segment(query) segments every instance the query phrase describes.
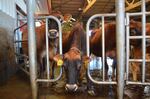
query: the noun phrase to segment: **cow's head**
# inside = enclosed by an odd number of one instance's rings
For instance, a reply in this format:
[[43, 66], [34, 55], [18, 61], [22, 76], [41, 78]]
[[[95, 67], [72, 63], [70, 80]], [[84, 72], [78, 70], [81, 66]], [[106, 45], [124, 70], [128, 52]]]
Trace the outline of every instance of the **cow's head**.
[[[131, 19], [129, 27], [130, 29], [129, 33], [130, 31], [130, 36], [138, 36], [142, 35], [142, 26], [141, 22], [136, 21], [132, 20]], [[142, 43], [140, 39], [131, 39], [130, 44], [130, 45], [137, 46], [138, 46]]]
[[[49, 34], [49, 38], [57, 38], [58, 37], [58, 33], [59, 29], [58, 24], [54, 19], [48, 19], [48, 28], [49, 32], [48, 30]], [[58, 21], [59, 19], [61, 23], [63, 21], [63, 17], [61, 13], [57, 11], [54, 12], [52, 12], [51, 15], [57, 17], [58, 19]]]
[[138, 36], [142, 34], [141, 28], [142, 30], [141, 22], [136, 22], [138, 21], [131, 20], [130, 23], [130, 36]]
[[[72, 47], [68, 52], [63, 55], [63, 57], [59, 55], [56, 55], [54, 58], [54, 60], [58, 62], [59, 63], [61, 59], [63, 61], [63, 65], [62, 65], [64, 68], [66, 76], [66, 82], [65, 89], [70, 92], [74, 92], [77, 91], [78, 87], [78, 84], [80, 80], [80, 76], [83, 76], [80, 74], [84, 72], [82, 70], [81, 72], [81, 67], [82, 69], [85, 61], [87, 60], [84, 60], [89, 58], [83, 58], [81, 55], [81, 53], [79, 49], [75, 47]], [[86, 69], [85, 70], [86, 72]]]

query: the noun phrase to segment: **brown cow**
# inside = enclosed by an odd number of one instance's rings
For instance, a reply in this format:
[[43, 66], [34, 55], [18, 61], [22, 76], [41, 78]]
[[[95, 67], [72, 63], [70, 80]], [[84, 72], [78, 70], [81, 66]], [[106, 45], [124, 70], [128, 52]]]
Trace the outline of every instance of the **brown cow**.
[[[104, 29], [105, 27], [105, 51], [107, 56], [111, 57], [115, 57], [117, 55], [109, 52], [109, 51], [113, 51], [116, 50], [116, 23], [114, 22], [110, 22], [112, 23], [105, 24]], [[96, 56], [100, 56], [101, 58], [102, 54], [102, 29], [95, 29], [92, 34], [93, 34], [90, 39], [90, 49], [91, 53], [95, 54]]]
[[[45, 67], [43, 63], [44, 63], [44, 59], [46, 56], [46, 28], [45, 24], [43, 24], [39, 27], [36, 27], [35, 32], [36, 32], [36, 36], [37, 52], [37, 61], [40, 68], [40, 75], [45, 69]], [[58, 24], [53, 19], [49, 19], [48, 22], [49, 23], [48, 26], [49, 32], [48, 36], [49, 40], [48, 39], [49, 45], [49, 58], [52, 63], [53, 61], [52, 62], [53, 58], [53, 57], [56, 53], [57, 45], [58, 40], [57, 42], [58, 30]], [[23, 53], [26, 55], [28, 55], [28, 46], [27, 42], [22, 42]], [[28, 38], [27, 28], [25, 29], [24, 29], [22, 37], [22, 40], [27, 40]], [[63, 17], [59, 14], [54, 13], [53, 15], [55, 15], [55, 17], [59, 18]]]
[[[132, 42], [129, 44], [133, 45], [133, 47], [131, 51], [132, 52], [131, 54], [133, 59], [142, 59], [142, 49], [141, 47], [142, 43], [141, 41], [143, 40], [138, 39], [134, 39], [133, 41], [133, 39], [129, 42]], [[130, 32], [131, 34], [129, 35], [134, 36], [138, 36], [142, 35], [142, 23], [137, 21], [131, 20], [130, 23]], [[131, 62], [130, 65], [130, 71], [132, 71], [133, 79], [135, 81], [139, 80], [138, 79], [137, 74], [141, 72], [140, 70], [142, 69], [140, 69], [141, 63], [139, 62]], [[146, 59], [150, 59], [149, 54], [150, 56], [150, 48], [149, 43], [150, 45], [150, 39], [146, 39]], [[149, 37], [150, 33], [150, 23], [146, 23], [146, 35], [148, 35]]]
[[63, 65], [65, 70], [66, 76], [66, 85], [65, 87], [67, 91], [71, 91], [73, 92], [77, 90], [78, 88], [78, 84], [81, 72], [80, 71], [82, 67], [82, 62], [85, 60], [82, 60], [84, 56], [85, 54], [86, 56], [86, 38], [85, 40], [86, 36], [84, 30], [81, 24], [82, 23], [76, 23], [74, 27], [73, 28], [70, 33], [67, 34], [69, 35], [64, 36], [63, 39], [63, 53], [64, 51], [63, 57], [60, 57], [60, 55], [56, 55], [54, 58], [54, 60], [58, 62], [60, 59], [63, 60]]
[[[138, 74], [141, 73], [141, 67], [142, 63], [140, 62], [130, 62], [129, 65], [129, 70], [131, 71], [133, 79], [133, 81], [137, 81], [138, 79]], [[132, 50], [132, 54], [131, 52], [132, 56], [131, 58], [134, 59], [142, 59], [142, 48], [140, 47], [133, 47]], [[150, 46], [149, 46], [147, 47], [146, 48], [146, 59], [150, 59]], [[148, 65], [147, 67], [148, 64], [146, 64], [146, 68], [148, 68], [146, 70], [150, 69]]]

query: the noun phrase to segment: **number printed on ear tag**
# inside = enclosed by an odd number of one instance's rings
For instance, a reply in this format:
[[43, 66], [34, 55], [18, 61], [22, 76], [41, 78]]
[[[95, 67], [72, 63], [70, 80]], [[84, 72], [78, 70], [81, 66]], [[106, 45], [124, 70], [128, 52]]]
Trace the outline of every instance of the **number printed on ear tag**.
[[62, 66], [63, 64], [63, 60], [59, 59], [57, 62], [57, 66]]

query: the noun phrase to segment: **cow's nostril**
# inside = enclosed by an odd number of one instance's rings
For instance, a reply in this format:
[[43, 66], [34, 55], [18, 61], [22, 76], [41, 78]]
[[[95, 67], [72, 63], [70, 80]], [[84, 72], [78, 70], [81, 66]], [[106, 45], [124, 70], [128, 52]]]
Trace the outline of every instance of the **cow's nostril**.
[[74, 92], [77, 91], [78, 88], [77, 84], [66, 84], [65, 89], [67, 90], [65, 91], [70, 91]]

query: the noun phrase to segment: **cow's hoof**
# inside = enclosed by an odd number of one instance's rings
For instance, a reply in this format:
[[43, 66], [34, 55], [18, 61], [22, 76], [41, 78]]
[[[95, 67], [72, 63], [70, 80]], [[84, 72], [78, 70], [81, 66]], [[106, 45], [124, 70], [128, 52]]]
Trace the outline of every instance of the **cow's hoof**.
[[88, 90], [88, 94], [92, 96], [96, 96], [96, 94], [94, 90]]

